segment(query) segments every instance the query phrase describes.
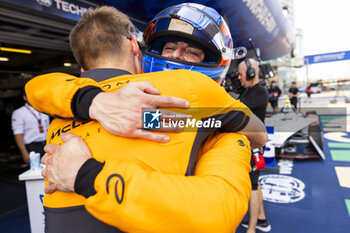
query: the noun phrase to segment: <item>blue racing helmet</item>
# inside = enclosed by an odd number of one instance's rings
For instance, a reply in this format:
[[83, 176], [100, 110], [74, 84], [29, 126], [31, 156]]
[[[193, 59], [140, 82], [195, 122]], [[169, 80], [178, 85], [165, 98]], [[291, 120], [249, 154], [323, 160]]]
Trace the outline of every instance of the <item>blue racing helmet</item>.
[[[167, 8], [158, 13], [145, 29], [144, 35], [144, 42], [145, 46], [142, 64], [144, 73], [158, 71], [182, 69], [197, 71], [202, 73], [217, 81], [223, 78], [226, 74], [229, 68], [233, 52], [233, 47], [231, 35], [229, 29], [222, 16], [214, 9], [200, 4], [190, 3], [185, 3]], [[182, 41], [195, 46], [203, 50], [205, 56], [203, 61], [198, 63], [190, 62], [172, 58], [165, 57], [161, 55], [165, 43], [170, 42], [175, 42]]]

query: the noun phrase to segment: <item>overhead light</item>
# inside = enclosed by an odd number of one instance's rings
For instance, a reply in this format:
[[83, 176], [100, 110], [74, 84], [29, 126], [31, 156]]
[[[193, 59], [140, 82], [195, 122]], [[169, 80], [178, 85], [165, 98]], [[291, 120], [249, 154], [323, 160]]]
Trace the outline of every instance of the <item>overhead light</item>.
[[5, 62], [10, 60], [6, 57], [0, 57], [0, 61], [4, 61]]
[[65, 67], [69, 67], [72, 66], [72, 63], [66, 62], [64, 64]]
[[1, 52], [2, 51], [11, 52], [20, 53], [31, 54], [32, 52], [31, 50], [21, 49], [10, 48], [4, 47], [0, 47]]

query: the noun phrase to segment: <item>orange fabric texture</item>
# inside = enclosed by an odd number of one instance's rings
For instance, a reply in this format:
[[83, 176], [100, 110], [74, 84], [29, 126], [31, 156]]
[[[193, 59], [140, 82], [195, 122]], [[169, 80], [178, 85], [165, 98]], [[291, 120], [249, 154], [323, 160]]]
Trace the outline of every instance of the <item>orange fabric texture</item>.
[[[236, 228], [246, 212], [251, 189], [249, 177], [250, 165], [250, 150], [249, 141], [242, 135], [235, 133], [212, 134], [201, 147], [197, 156], [195, 176], [185, 177], [189, 159], [198, 131], [175, 133], [169, 133], [172, 141], [162, 144], [139, 139], [124, 138], [112, 135], [103, 129], [98, 122], [93, 121], [84, 123], [63, 119], [54, 119], [47, 133], [47, 143], [61, 144], [60, 133], [69, 132], [82, 137], [89, 147], [95, 159], [107, 163], [94, 182], [97, 194], [86, 199], [78, 194], [72, 193], [55, 192], [44, 197], [44, 207], [61, 208], [82, 205], [95, 217], [124, 231], [133, 232], [231, 232]], [[182, 70], [161, 72], [133, 75], [124, 75], [109, 79], [98, 83], [88, 78], [77, 78], [73, 76], [57, 73], [36, 77], [27, 84], [26, 90], [30, 103], [39, 110], [54, 115], [73, 117], [70, 107], [71, 100], [78, 89], [87, 86], [97, 86], [106, 91], [115, 91], [129, 82], [148, 81], [163, 94], [183, 98], [189, 101], [192, 109], [199, 108], [208, 108], [207, 110], [193, 113], [197, 117], [202, 118], [225, 113], [233, 109], [243, 112], [245, 117], [250, 117], [250, 110], [244, 105], [230, 96], [214, 81], [200, 73]], [[106, 179], [113, 173], [121, 174], [125, 182], [124, 200], [118, 204], [114, 191], [115, 179], [110, 182], [110, 192], [106, 193]], [[55, 89], [44, 88], [55, 84]]]

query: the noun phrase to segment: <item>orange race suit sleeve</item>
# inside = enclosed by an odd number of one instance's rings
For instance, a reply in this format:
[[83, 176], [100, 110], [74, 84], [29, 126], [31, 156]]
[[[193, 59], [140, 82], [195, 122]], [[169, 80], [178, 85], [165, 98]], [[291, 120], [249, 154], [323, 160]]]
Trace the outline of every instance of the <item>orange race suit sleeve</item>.
[[[110, 89], [106, 89], [106, 86], [118, 86], [120, 79], [128, 79], [124, 84], [130, 81], [150, 81], [154, 87], [161, 91], [162, 95], [169, 95], [186, 99], [191, 102], [191, 107], [212, 108], [218, 109], [208, 109], [207, 116], [222, 114], [230, 108], [234, 108], [242, 114], [230, 114], [230, 117], [237, 121], [231, 121], [231, 128], [227, 132], [236, 132], [243, 128], [248, 123], [250, 115], [250, 110], [243, 104], [239, 101], [234, 99], [229, 95], [214, 81], [201, 73], [185, 70], [150, 73], [139, 75], [127, 75], [110, 78], [104, 82], [97, 82], [89, 78], [79, 78], [67, 74], [59, 73], [46, 74], [38, 76], [28, 82], [25, 87], [28, 99], [32, 106], [39, 111], [55, 116], [66, 118], [73, 118], [84, 121], [91, 120], [89, 116], [89, 108], [94, 97], [102, 91], [114, 91], [118, 88]], [[173, 85], [169, 86], [169, 78], [165, 78], [170, 74], [177, 77], [171, 80]], [[188, 96], [182, 96], [181, 90], [187, 90]], [[181, 88], [181, 83], [188, 84]], [[230, 121], [227, 117], [226, 121]]]
[[40, 112], [44, 112], [50, 115], [65, 118], [75, 118], [81, 120], [90, 120], [88, 114], [82, 114], [82, 116], [78, 117], [76, 111], [76, 107], [73, 103], [79, 102], [82, 97], [85, 99], [84, 105], [87, 101], [90, 106], [93, 99], [101, 90], [98, 83], [92, 79], [88, 78], [79, 78], [68, 74], [60, 73], [51, 73], [49, 74], [40, 75], [32, 79], [26, 84], [25, 89], [28, 100], [31, 105]]
[[156, 171], [144, 170], [133, 162], [118, 160], [110, 160], [100, 163], [93, 159], [86, 161], [80, 169], [75, 182], [75, 191], [87, 198], [85, 207], [93, 216], [106, 223], [126, 232], [234, 232], [247, 210], [251, 186], [249, 177], [250, 165], [250, 150], [249, 141], [242, 135], [235, 133], [223, 133], [211, 136], [201, 151], [202, 155], [197, 163], [194, 176], [182, 176], [160, 173]]

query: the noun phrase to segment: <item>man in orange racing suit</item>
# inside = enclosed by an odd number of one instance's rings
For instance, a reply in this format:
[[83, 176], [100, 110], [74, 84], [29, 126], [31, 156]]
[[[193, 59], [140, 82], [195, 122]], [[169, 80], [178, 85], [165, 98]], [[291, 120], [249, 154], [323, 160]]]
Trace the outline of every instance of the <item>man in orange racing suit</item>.
[[[217, 230], [222, 231], [232, 230], [239, 222], [246, 207], [247, 190], [250, 188], [245, 179], [248, 173], [249, 149], [247, 140], [239, 134], [224, 134], [208, 136], [210, 132], [189, 132], [171, 135], [171, 143], [165, 144], [156, 144], [141, 140], [136, 141], [129, 139], [117, 137], [113, 139], [97, 122], [80, 123], [56, 119], [50, 129], [53, 134], [48, 134], [48, 142], [60, 143], [59, 134], [63, 132], [73, 132], [84, 138], [94, 155], [93, 165], [103, 169], [98, 178], [104, 173], [111, 175], [111, 168], [119, 173], [115, 182], [116, 191], [118, 182], [123, 184], [121, 197], [115, 193], [111, 196], [110, 203], [101, 207], [102, 199], [97, 198], [100, 194], [108, 195], [108, 185], [113, 182], [109, 179], [99, 183], [107, 184], [107, 188], [99, 192], [96, 181], [93, 193], [85, 194], [89, 198], [86, 203], [84, 198], [75, 194], [58, 192], [45, 196], [44, 204], [47, 215], [54, 214], [56, 218], [63, 212], [66, 219], [72, 209], [63, 207], [84, 205], [90, 213], [105, 222], [126, 231], [166, 231], [186, 229], [186, 231], [196, 231], [200, 229], [207, 231]], [[206, 77], [197, 73], [181, 71], [133, 76], [124, 75], [96, 83], [88, 79], [72, 80], [72, 76], [62, 76], [68, 83], [72, 81], [87, 86], [97, 86], [109, 91], [115, 90], [130, 80], [135, 81], [148, 80], [163, 93], [188, 99], [192, 107], [221, 107], [213, 112], [207, 112], [205, 117], [221, 116], [223, 127], [229, 131], [238, 131], [246, 126], [248, 120], [249, 112], [244, 105], [232, 99], [218, 86]], [[217, 186], [224, 192], [234, 192], [234, 198], [223, 195], [234, 202], [234, 208], [223, 206], [213, 213], [209, 214], [196, 209], [196, 205], [181, 208], [179, 200], [196, 200], [190, 198], [192, 194], [200, 200], [208, 200], [208, 187], [201, 186], [205, 179], [209, 186], [212, 180], [215, 185], [209, 191], [213, 193], [211, 198], [218, 199], [217, 195], [222, 196]], [[204, 161], [205, 155], [215, 152], [215, 147], [231, 144], [226, 147], [238, 152], [229, 158], [238, 160], [232, 163], [223, 164], [214, 169], [201, 170], [200, 162], [198, 163], [195, 174], [199, 177], [185, 181], [184, 174], [193, 175], [198, 150]], [[121, 39], [127, 54], [135, 55], [130, 59], [122, 60], [130, 65], [124, 66], [118, 61], [118, 67], [138, 74], [137, 58], [139, 51], [134, 37], [125, 36]], [[182, 215], [186, 212], [195, 222], [207, 221], [205, 225], [192, 222], [190, 229], [188, 224], [178, 226], [179, 209]], [[94, 76], [94, 70], [98, 65], [85, 64], [83, 59], [80, 63], [88, 71], [84, 74]], [[168, 189], [177, 183], [180, 191], [191, 191], [186, 198]], [[160, 210], [155, 216], [143, 212], [151, 208], [158, 207], [167, 206], [167, 209]], [[236, 169], [235, 178], [222, 174], [226, 166]], [[148, 196], [135, 190], [144, 190], [143, 185], [151, 187], [151, 191], [155, 191], [155, 195]], [[228, 213], [236, 215], [239, 221], [233, 223], [223, 214]], [[38, 78], [27, 87], [27, 91], [34, 87], [44, 79]], [[65, 94], [74, 89], [64, 89], [58, 99], [65, 98]], [[172, 205], [168, 206], [161, 201], [169, 201], [163, 198], [173, 199]], [[102, 10], [83, 17], [97, 17]], [[199, 146], [206, 139], [208, 147], [202, 147], [199, 151]], [[101, 148], [101, 143], [111, 141], [113, 145], [105, 145]], [[113, 209], [119, 217], [108, 212], [108, 208]], [[118, 166], [123, 164], [129, 168], [124, 171], [121, 166], [118, 170]], [[156, 191], [154, 184], [158, 185], [163, 191]], [[91, 230], [90, 223], [85, 223], [85, 228]], [[106, 161], [103, 166], [95, 160]], [[102, 213], [99, 208], [105, 207], [106, 212]], [[216, 181], [217, 175], [225, 180]], [[112, 155], [110, 151], [117, 151], [117, 155]], [[212, 96], [218, 96], [215, 102]], [[112, 31], [107, 26], [108, 34]], [[113, 206], [114, 201], [120, 206]], [[232, 190], [228, 191], [227, 183]], [[119, 71], [119, 75], [127, 73]], [[164, 197], [156, 198], [156, 194]], [[118, 211], [118, 207], [122, 207], [122, 211]], [[200, 180], [201, 172], [204, 177]], [[110, 63], [110, 67], [117, 67]], [[179, 83], [186, 84], [181, 87]], [[214, 201], [208, 204], [218, 203]], [[224, 143], [214, 143], [217, 141]], [[177, 229], [172, 228], [177, 225]]]

